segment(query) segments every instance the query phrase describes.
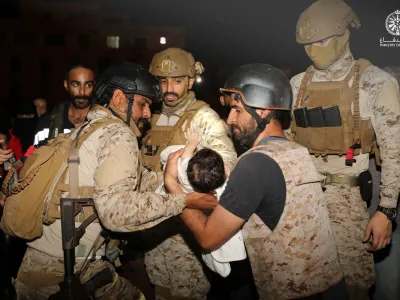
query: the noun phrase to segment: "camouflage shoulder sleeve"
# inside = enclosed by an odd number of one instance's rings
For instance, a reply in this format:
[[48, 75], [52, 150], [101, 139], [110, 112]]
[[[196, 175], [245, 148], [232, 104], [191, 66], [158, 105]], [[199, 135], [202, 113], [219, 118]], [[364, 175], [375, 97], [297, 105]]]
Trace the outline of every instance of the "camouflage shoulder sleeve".
[[303, 72], [301, 73], [296, 75], [290, 79], [290, 83], [292, 88], [292, 93], [293, 101], [292, 106], [294, 106], [296, 101], [295, 102], [300, 86], [305, 74], [305, 72]]
[[140, 191], [144, 192], [153, 191], [163, 182], [163, 172], [156, 172], [150, 171], [143, 167], [141, 167], [142, 173], [140, 185]]
[[[305, 74], [305, 72], [298, 74], [291, 78], [290, 82], [292, 90], [292, 98], [293, 96], [292, 109], [293, 107], [294, 108], [298, 92], [302, 81]], [[291, 128], [290, 127], [284, 131], [287, 137], [290, 137], [291, 132]], [[294, 118], [293, 114], [293, 108], [292, 110], [292, 118]]]
[[195, 130], [201, 134], [201, 138], [200, 145], [211, 149], [219, 153], [223, 158], [225, 163], [229, 168], [233, 169], [234, 165], [236, 164], [237, 156], [236, 152], [234, 148], [232, 140], [227, 136], [228, 128], [226, 124], [218, 115], [214, 110], [209, 107], [201, 107], [196, 113], [190, 125], [190, 128]]
[[400, 97], [398, 84], [396, 80], [389, 74], [375, 66], [371, 66], [366, 70], [361, 79], [361, 90], [360, 94], [366, 95], [367, 106], [370, 111], [371, 121], [374, 128], [382, 162], [381, 193], [380, 205], [385, 207], [396, 208], [400, 189]]
[[143, 167], [140, 165], [139, 156], [140, 155], [136, 138], [127, 126], [116, 125], [119, 128], [109, 128], [100, 137], [100, 143], [102, 146], [98, 151], [97, 155], [98, 165], [94, 174], [95, 189], [94, 197], [95, 203], [99, 218], [104, 226], [111, 231], [122, 232], [128, 232], [142, 230], [153, 226], [172, 216], [181, 213], [185, 205], [185, 195], [158, 195], [151, 191], [142, 191], [140, 188], [141, 174]]

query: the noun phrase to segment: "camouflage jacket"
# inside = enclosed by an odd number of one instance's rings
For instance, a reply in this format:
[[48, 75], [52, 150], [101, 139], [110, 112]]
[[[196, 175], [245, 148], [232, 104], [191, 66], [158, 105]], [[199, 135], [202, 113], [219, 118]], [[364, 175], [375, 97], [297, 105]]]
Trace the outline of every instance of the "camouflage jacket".
[[[371, 65], [362, 75], [360, 79], [360, 115], [361, 119], [370, 119], [376, 135], [378, 145], [380, 149], [380, 156], [382, 160], [382, 172], [381, 195], [380, 205], [386, 207], [394, 208], [396, 207], [400, 189], [400, 97], [398, 83], [390, 74], [375, 66]], [[336, 62], [326, 70], [316, 70], [311, 82], [319, 82], [340, 81], [344, 79], [356, 62], [349, 51], [345, 57]], [[295, 76], [291, 79], [291, 83], [293, 92], [293, 98], [296, 99], [299, 88], [305, 73], [302, 73]]]
[[[130, 232], [137, 231], [151, 227], [181, 212], [185, 206], [184, 194], [178, 195], [171, 194], [167, 195], [158, 195], [153, 193], [160, 181], [160, 174], [148, 171], [142, 167], [136, 136], [129, 127], [121, 123], [107, 125], [97, 130], [84, 141], [79, 151], [80, 164], [79, 169], [79, 185], [84, 186], [94, 186], [94, 194], [93, 198], [100, 221], [105, 228], [115, 232]], [[28, 245], [51, 256], [63, 257], [61, 242], [61, 232], [60, 219], [53, 224], [44, 228], [43, 236]], [[81, 245], [78, 249], [77, 257], [83, 257], [90, 248], [101, 229], [98, 223], [92, 223], [87, 227], [85, 235], [81, 238]], [[90, 122], [100, 118], [115, 118], [108, 110], [102, 107], [96, 106], [89, 113], [87, 117]], [[84, 250], [80, 250], [83, 246]]]
[[[182, 124], [182, 132], [188, 127], [198, 132], [201, 136], [200, 147], [209, 148], [219, 153], [222, 157], [226, 165], [232, 170], [236, 163], [237, 157], [232, 141], [227, 135], [228, 129], [226, 124], [213, 109], [208, 106], [204, 106], [197, 110], [189, 126], [186, 124]], [[155, 126], [174, 126], [179, 120], [185, 112], [187, 108], [191, 106], [196, 100], [194, 93], [189, 93], [190, 99], [184, 105], [173, 112], [168, 114], [164, 113], [160, 114]]]

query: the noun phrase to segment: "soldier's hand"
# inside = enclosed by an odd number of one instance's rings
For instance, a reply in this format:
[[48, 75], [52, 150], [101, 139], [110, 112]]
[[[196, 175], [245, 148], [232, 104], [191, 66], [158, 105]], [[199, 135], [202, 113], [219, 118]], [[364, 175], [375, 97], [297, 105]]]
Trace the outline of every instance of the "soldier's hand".
[[189, 208], [201, 210], [212, 210], [217, 206], [218, 202], [216, 196], [208, 194], [204, 194], [196, 192], [191, 192], [193, 193], [188, 193], [185, 200], [186, 200], [186, 208]]
[[7, 199], [6, 194], [5, 196], [2, 192], [0, 195], [0, 206], [3, 207], [4, 207], [6, 199]]
[[0, 164], [2, 164], [6, 161], [7, 161], [11, 158], [13, 154], [11, 149], [6, 150], [0, 149]]
[[389, 245], [391, 241], [392, 233], [392, 222], [386, 217], [387, 216], [378, 210], [368, 224], [363, 241], [364, 243], [368, 241], [372, 235], [373, 239], [372, 240], [372, 246], [367, 251], [374, 251], [382, 249]]

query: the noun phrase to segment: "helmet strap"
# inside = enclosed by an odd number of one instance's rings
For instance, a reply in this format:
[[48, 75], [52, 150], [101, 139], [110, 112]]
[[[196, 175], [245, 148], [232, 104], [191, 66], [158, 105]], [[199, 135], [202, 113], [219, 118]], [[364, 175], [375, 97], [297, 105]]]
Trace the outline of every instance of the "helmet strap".
[[[119, 119], [122, 120], [122, 119], [110, 106], [106, 106], [106, 108], [110, 110], [113, 115]], [[125, 122], [124, 119], [123, 121]]]
[[270, 112], [266, 118], [262, 118], [257, 114], [256, 109], [245, 104], [241, 98], [240, 99], [241, 103], [242, 101], [243, 106], [248, 113], [256, 120], [257, 126], [257, 130], [260, 134], [270, 122], [272, 119], [273, 115], [273, 111]]
[[131, 117], [132, 111], [132, 107], [134, 100], [134, 95], [128, 94], [127, 96], [126, 94], [128, 101], [128, 105], [126, 121], [125, 121], [128, 126], [130, 126]]
[[123, 118], [116, 112], [112, 108], [109, 104], [104, 107], [107, 107], [109, 109], [114, 116], [124, 121], [130, 128], [131, 115], [132, 111], [132, 107], [134, 100], [134, 95], [132, 94], [126, 94], [126, 96], [128, 100], [128, 104], [126, 120], [123, 120]]

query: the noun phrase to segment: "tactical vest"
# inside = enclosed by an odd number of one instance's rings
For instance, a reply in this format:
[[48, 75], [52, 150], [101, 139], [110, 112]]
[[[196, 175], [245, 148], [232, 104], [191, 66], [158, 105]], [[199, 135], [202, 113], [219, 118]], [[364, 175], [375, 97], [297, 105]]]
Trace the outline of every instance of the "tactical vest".
[[320, 177], [306, 148], [293, 142], [283, 141], [269, 141], [265, 144], [254, 148], [245, 153], [242, 157], [249, 153], [256, 152], [262, 153], [274, 159], [279, 165], [283, 173], [286, 183], [286, 200], [283, 212], [279, 222], [272, 232], [257, 215], [253, 214], [244, 226], [242, 231], [260, 299], [291, 299], [304, 297], [323, 292], [340, 281], [343, 277], [339, 261], [335, 242], [322, 189], [319, 181]]
[[[162, 170], [160, 162], [160, 153], [167, 147], [171, 145], [183, 145], [187, 143], [183, 133], [189, 128], [194, 116], [199, 109], [209, 104], [199, 100], [196, 100], [193, 104], [188, 107], [177, 123], [173, 126], [160, 126], [156, 125], [160, 115], [158, 114], [153, 115], [151, 122], [151, 130], [143, 140], [143, 145], [141, 150], [143, 162], [143, 166], [156, 172], [161, 172]], [[184, 129], [181, 128], [185, 125]]]
[[352, 145], [360, 144], [363, 153], [371, 153], [374, 148], [375, 135], [370, 119], [364, 120], [360, 120], [359, 104], [359, 86], [360, 78], [363, 73], [371, 64], [368, 60], [359, 59], [344, 80], [340, 81], [320, 82], [312, 82], [315, 69], [311, 66], [306, 72], [300, 86], [297, 97], [295, 101], [294, 109], [306, 107], [308, 109], [320, 107], [324, 108], [339, 107], [340, 114], [341, 126], [327, 127], [302, 127], [296, 126], [295, 120], [292, 121], [292, 131], [294, 136], [294, 140], [308, 149], [311, 154], [336, 154], [340, 155], [345, 154]]

